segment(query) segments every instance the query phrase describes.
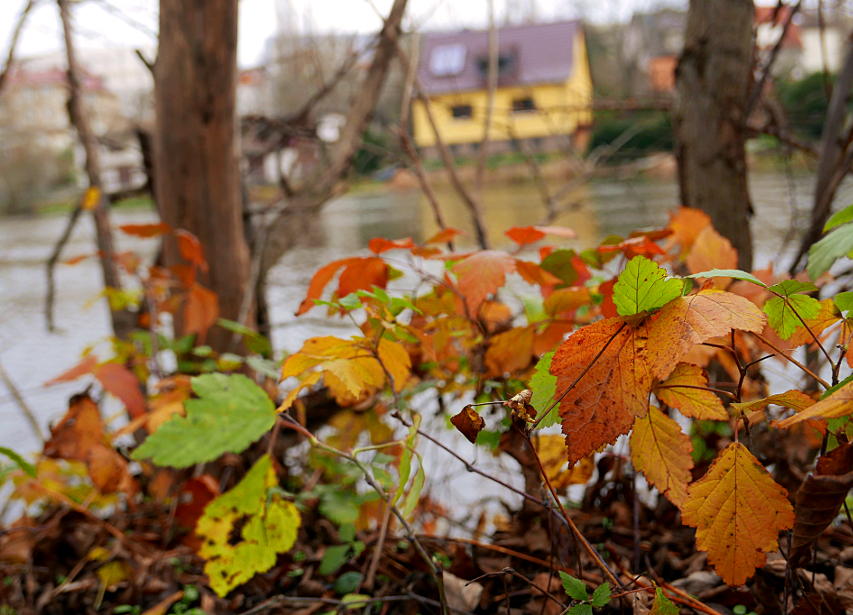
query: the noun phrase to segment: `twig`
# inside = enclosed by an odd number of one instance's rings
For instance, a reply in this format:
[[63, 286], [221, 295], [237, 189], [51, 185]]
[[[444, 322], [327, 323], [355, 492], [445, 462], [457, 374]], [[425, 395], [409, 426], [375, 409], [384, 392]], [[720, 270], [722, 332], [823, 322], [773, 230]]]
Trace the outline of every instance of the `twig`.
[[818, 382], [827, 389], [832, 388], [829, 384], [808, 368], [795, 359], [789, 356], [771, 342], [758, 333], [751, 333], [759, 340], [774, 350], [781, 356], [799, 368]]
[[[616, 586], [621, 588], [622, 585], [616, 576], [610, 569], [598, 553], [586, 539], [568, 515], [565, 510], [552, 484], [535, 448], [532, 444], [528, 436], [514, 422], [513, 425], [519, 432], [525, 440], [538, 464], [543, 478], [568, 525], [571, 530], [584, 547], [587, 553], [601, 570]], [[582, 569], [580, 561], [580, 557], [578, 557], [578, 567]]]
[[494, 0], [487, 0], [489, 25], [487, 45], [488, 45], [487, 88], [486, 112], [483, 124], [483, 134], [480, 145], [475, 176], [475, 184], [478, 197], [482, 202], [483, 194], [483, 185], [489, 141], [495, 102], [495, 95], [498, 83], [499, 54], [498, 41], [498, 31], [496, 25]]
[[61, 236], [55, 245], [53, 250], [46, 264], [47, 285], [47, 289], [45, 301], [45, 314], [48, 332], [53, 332], [55, 329], [53, 310], [55, 298], [55, 293], [54, 270], [60, 256], [62, 250], [68, 241], [75, 225], [82, 211], [82, 203], [78, 203], [69, 216], [66, 226]]
[[372, 556], [365, 580], [364, 586], [368, 591], [372, 591], [376, 572], [384, 545], [390, 520], [392, 501], [393, 495], [390, 495], [386, 500], [386, 505], [380, 530], [380, 534]]
[[34, 413], [25, 400], [0, 362], [0, 377], [20, 408], [34, 433], [40, 442], [44, 443], [44, 437]]
[[784, 42], [790, 26], [796, 14], [801, 7], [802, 0], [799, 0], [795, 6], [790, 11], [783, 27], [782, 32], [778, 40], [774, 46], [768, 59], [763, 68], [761, 76], [759, 80], [753, 88], [744, 112], [744, 117], [748, 117], [759, 98], [762, 90], [777, 56]]

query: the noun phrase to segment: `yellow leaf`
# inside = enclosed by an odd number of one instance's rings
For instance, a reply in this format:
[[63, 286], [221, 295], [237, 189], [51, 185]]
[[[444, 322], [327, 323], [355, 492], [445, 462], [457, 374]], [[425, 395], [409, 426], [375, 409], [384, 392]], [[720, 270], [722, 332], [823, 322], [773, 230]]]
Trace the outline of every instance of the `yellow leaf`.
[[408, 380], [411, 370], [411, 360], [408, 353], [403, 345], [383, 338], [379, 343], [378, 352], [379, 358], [393, 379], [394, 383], [394, 388], [398, 392], [402, 391]]
[[494, 336], [486, 352], [485, 361], [489, 376], [502, 376], [506, 373], [513, 373], [526, 369], [530, 364], [533, 353], [534, 331], [533, 326], [514, 328]]
[[812, 334], [819, 337], [822, 332], [836, 323], [842, 320], [841, 314], [831, 297], [820, 302], [820, 308], [816, 317], [811, 319], [805, 319], [805, 323], [808, 327], [801, 327], [797, 329], [787, 342], [793, 348], [814, 342], [814, 338]]
[[689, 486], [687, 498], [682, 507], [682, 519], [686, 525], [697, 528], [696, 539], [697, 549], [708, 552], [708, 562], [713, 565], [725, 583], [731, 586], [743, 585], [766, 560], [766, 553], [774, 551], [778, 548], [778, 531], [792, 528], [794, 523], [794, 510], [787, 498], [787, 491], [773, 480], [767, 471], [745, 446], [737, 442], [729, 445], [716, 459], [703, 477]]
[[127, 564], [121, 561], [113, 561], [103, 564], [97, 571], [97, 575], [104, 587], [108, 588], [127, 579], [131, 571]]
[[308, 376], [305, 380], [301, 381], [298, 386], [291, 390], [277, 409], [277, 412], [283, 412], [289, 409], [297, 398], [299, 393], [304, 389], [317, 383], [322, 376], [322, 372], [314, 372]]
[[676, 408], [685, 416], [704, 420], [728, 420], [729, 416], [719, 398], [715, 393], [707, 389], [708, 381], [707, 373], [700, 367], [686, 363], [679, 363], [666, 381], [657, 386], [653, 391], [659, 400], [671, 407]]
[[676, 506], [681, 507], [687, 495], [687, 486], [692, 478], [690, 470], [693, 466], [692, 452], [693, 448], [689, 438], [677, 423], [654, 406], [650, 406], [648, 415], [636, 420], [630, 440], [632, 461], [635, 468], [643, 473], [647, 481], [653, 485]]
[[760, 412], [770, 405], [777, 405], [793, 409], [798, 412], [801, 412], [815, 404], [815, 400], [807, 395], [797, 390], [791, 390], [784, 393], [774, 395], [761, 399], [748, 402], [736, 403], [731, 404], [732, 409], [742, 414], [752, 413], [747, 417], [752, 423], [762, 420], [764, 416], [756, 416], [755, 413]]
[[584, 457], [571, 468], [567, 470], [568, 451], [563, 437], [555, 434], [539, 435], [536, 444], [536, 450], [545, 471], [553, 487], [558, 490], [573, 484], [586, 484], [593, 474], [595, 466], [592, 456]]
[[221, 598], [237, 586], [251, 579], [255, 574], [269, 570], [275, 564], [278, 554], [290, 550], [295, 542], [301, 521], [296, 505], [269, 491], [278, 487], [278, 481], [269, 456], [262, 456], [234, 488], [209, 503], [196, 525], [196, 532], [203, 541], [198, 554], [207, 560], [205, 571], [209, 578], [211, 587]]
[[853, 381], [842, 386], [826, 398], [816, 403], [807, 409], [777, 423], [776, 426], [783, 428], [788, 428], [797, 423], [810, 419], [822, 419], [838, 418], [853, 414]]
[[91, 211], [97, 207], [101, 198], [101, 190], [97, 187], [90, 186], [86, 190], [81, 201], [81, 209], [85, 211]]

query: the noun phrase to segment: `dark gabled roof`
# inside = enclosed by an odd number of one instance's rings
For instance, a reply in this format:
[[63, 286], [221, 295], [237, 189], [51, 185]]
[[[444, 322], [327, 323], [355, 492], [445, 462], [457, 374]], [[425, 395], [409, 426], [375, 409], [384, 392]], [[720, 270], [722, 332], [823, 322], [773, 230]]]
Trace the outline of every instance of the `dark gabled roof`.
[[[499, 85], [506, 86], [565, 82], [570, 75], [573, 67], [573, 39], [582, 29], [580, 20], [498, 28], [498, 43], [499, 55], [510, 59], [512, 67], [499, 77]], [[425, 94], [437, 94], [481, 89], [486, 87], [485, 67], [488, 57], [488, 30], [464, 30], [459, 32], [424, 34], [421, 39], [421, 48], [418, 76]], [[445, 62], [445, 75], [435, 75], [433, 57], [437, 49], [439, 54], [445, 53], [451, 65], [458, 60], [460, 68], [456, 70]], [[463, 52], [465, 58], [454, 57]]]

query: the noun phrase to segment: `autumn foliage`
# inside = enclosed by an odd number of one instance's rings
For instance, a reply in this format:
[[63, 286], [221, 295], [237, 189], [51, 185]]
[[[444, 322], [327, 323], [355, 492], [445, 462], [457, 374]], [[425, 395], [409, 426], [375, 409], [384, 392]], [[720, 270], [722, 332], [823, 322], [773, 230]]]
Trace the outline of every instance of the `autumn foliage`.
[[[573, 520], [628, 489], [639, 520], [638, 477], [645, 478], [667, 519], [695, 529], [695, 546], [726, 585], [745, 585], [779, 548], [782, 532], [793, 531], [787, 567], [802, 565], [840, 512], [853, 479], [847, 420], [853, 412], [853, 382], [840, 373], [853, 366], [851, 346], [853, 292], [815, 299], [827, 280], [736, 270], [737, 253], [699, 211], [680, 208], [665, 228], [608, 238], [597, 247], [578, 252], [565, 244], [577, 239], [571, 228], [532, 226], [507, 230], [513, 250], [448, 251], [461, 232], [449, 228], [420, 243], [410, 238], [370, 240], [367, 254], [331, 262], [315, 273], [295, 313], [322, 312], [352, 325], [352, 336], [317, 336], [276, 364], [268, 340], [240, 324], [218, 319], [217, 300], [198, 281], [208, 266], [193, 236], [161, 225], [123, 227], [123, 231], [146, 237], [175, 232], [185, 264], [169, 270], [135, 264], [143, 296], [121, 298], [140, 310], [140, 335], [130, 342], [114, 341], [114, 357], [103, 361], [90, 354], [52, 382], [86, 381], [87, 392], [72, 398], [67, 415], [54, 426], [34, 478], [21, 470], [15, 477], [19, 498], [67, 503], [71, 492], [50, 463], [68, 461], [89, 479], [85, 506], [103, 505], [107, 495], [132, 510], [143, 495], [170, 506], [183, 527], [183, 543], [201, 558], [210, 588], [220, 599], [285, 562], [274, 582], [295, 592], [309, 585], [292, 574], [318, 519], [334, 528], [335, 541], [317, 556], [316, 574], [328, 577], [358, 561], [365, 571], [340, 604], [370, 603], [378, 565], [387, 579], [403, 573], [379, 562], [386, 534], [396, 528], [413, 542], [412, 555], [443, 610], [448, 595], [463, 594], [445, 569], [469, 573], [473, 564], [432, 558], [415, 538], [416, 530], [429, 535], [446, 511], [427, 494], [431, 469], [422, 454], [425, 446], [437, 446], [475, 472], [471, 449], [457, 450], [440, 431], [425, 427], [424, 396], [470, 444], [516, 460], [523, 476], [524, 491], [482, 471], [483, 480], [524, 495], [524, 506], [512, 523], [518, 533], [546, 531], [553, 561], [560, 540], [574, 548], [560, 556], [559, 579], [546, 568], [540, 581], [561, 583], [573, 613], [620, 604], [641, 567], [639, 538], [635, 538], [636, 562], [618, 559], [615, 568]], [[769, 455], [768, 437], [805, 443], [808, 461], [820, 449], [820, 461], [798, 494], [783, 457]], [[691, 608], [708, 607], [660, 580], [638, 587], [654, 604], [651, 612], [676, 612], [671, 600]], [[760, 370], [767, 358], [800, 370], [811, 386], [774, 391]], [[111, 432], [88, 388], [94, 383], [125, 406], [129, 424]], [[213, 326], [226, 327], [243, 340], [248, 356], [213, 353], [202, 341]], [[158, 336], [164, 313], [181, 319], [186, 339]], [[566, 489], [584, 484], [583, 514], [565, 511]], [[163, 349], [175, 354], [177, 367], [167, 372], [158, 361]], [[820, 360], [803, 364], [791, 355], [801, 347]], [[368, 531], [380, 531], [371, 547], [362, 538]], [[317, 416], [329, 405], [335, 410], [321, 422]], [[307, 441], [298, 458], [286, 456]]]

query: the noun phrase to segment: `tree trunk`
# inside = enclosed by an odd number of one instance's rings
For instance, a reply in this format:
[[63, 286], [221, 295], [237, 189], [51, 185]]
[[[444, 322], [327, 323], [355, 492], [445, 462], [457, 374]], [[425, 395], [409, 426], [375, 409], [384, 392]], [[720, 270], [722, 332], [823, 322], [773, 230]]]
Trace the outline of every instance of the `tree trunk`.
[[[159, 50], [155, 68], [155, 97], [157, 120], [155, 132], [155, 154], [156, 200], [162, 219], [175, 228], [185, 229], [199, 238], [209, 265], [209, 273], [200, 278], [200, 282], [218, 295], [221, 317], [236, 320], [249, 283], [250, 263], [249, 249], [244, 230], [240, 181], [236, 113], [238, 0], [160, 0]], [[215, 350], [224, 351], [230, 346], [231, 333], [215, 326], [206, 340]], [[171, 265], [182, 263], [175, 240], [166, 240], [165, 245], [165, 263]], [[249, 309], [245, 325], [254, 326], [254, 310]], [[176, 335], [181, 335], [179, 318]]]
[[688, 15], [684, 48], [677, 67], [674, 121], [680, 190], [683, 205], [704, 210], [710, 216], [714, 226], [739, 252], [739, 268], [749, 271], [752, 267], [753, 253], [749, 221], [752, 210], [748, 191], [745, 146], [745, 111], [750, 90], [752, 59], [752, 27], [754, 16], [754, 6], [752, 0], [691, 0]]

